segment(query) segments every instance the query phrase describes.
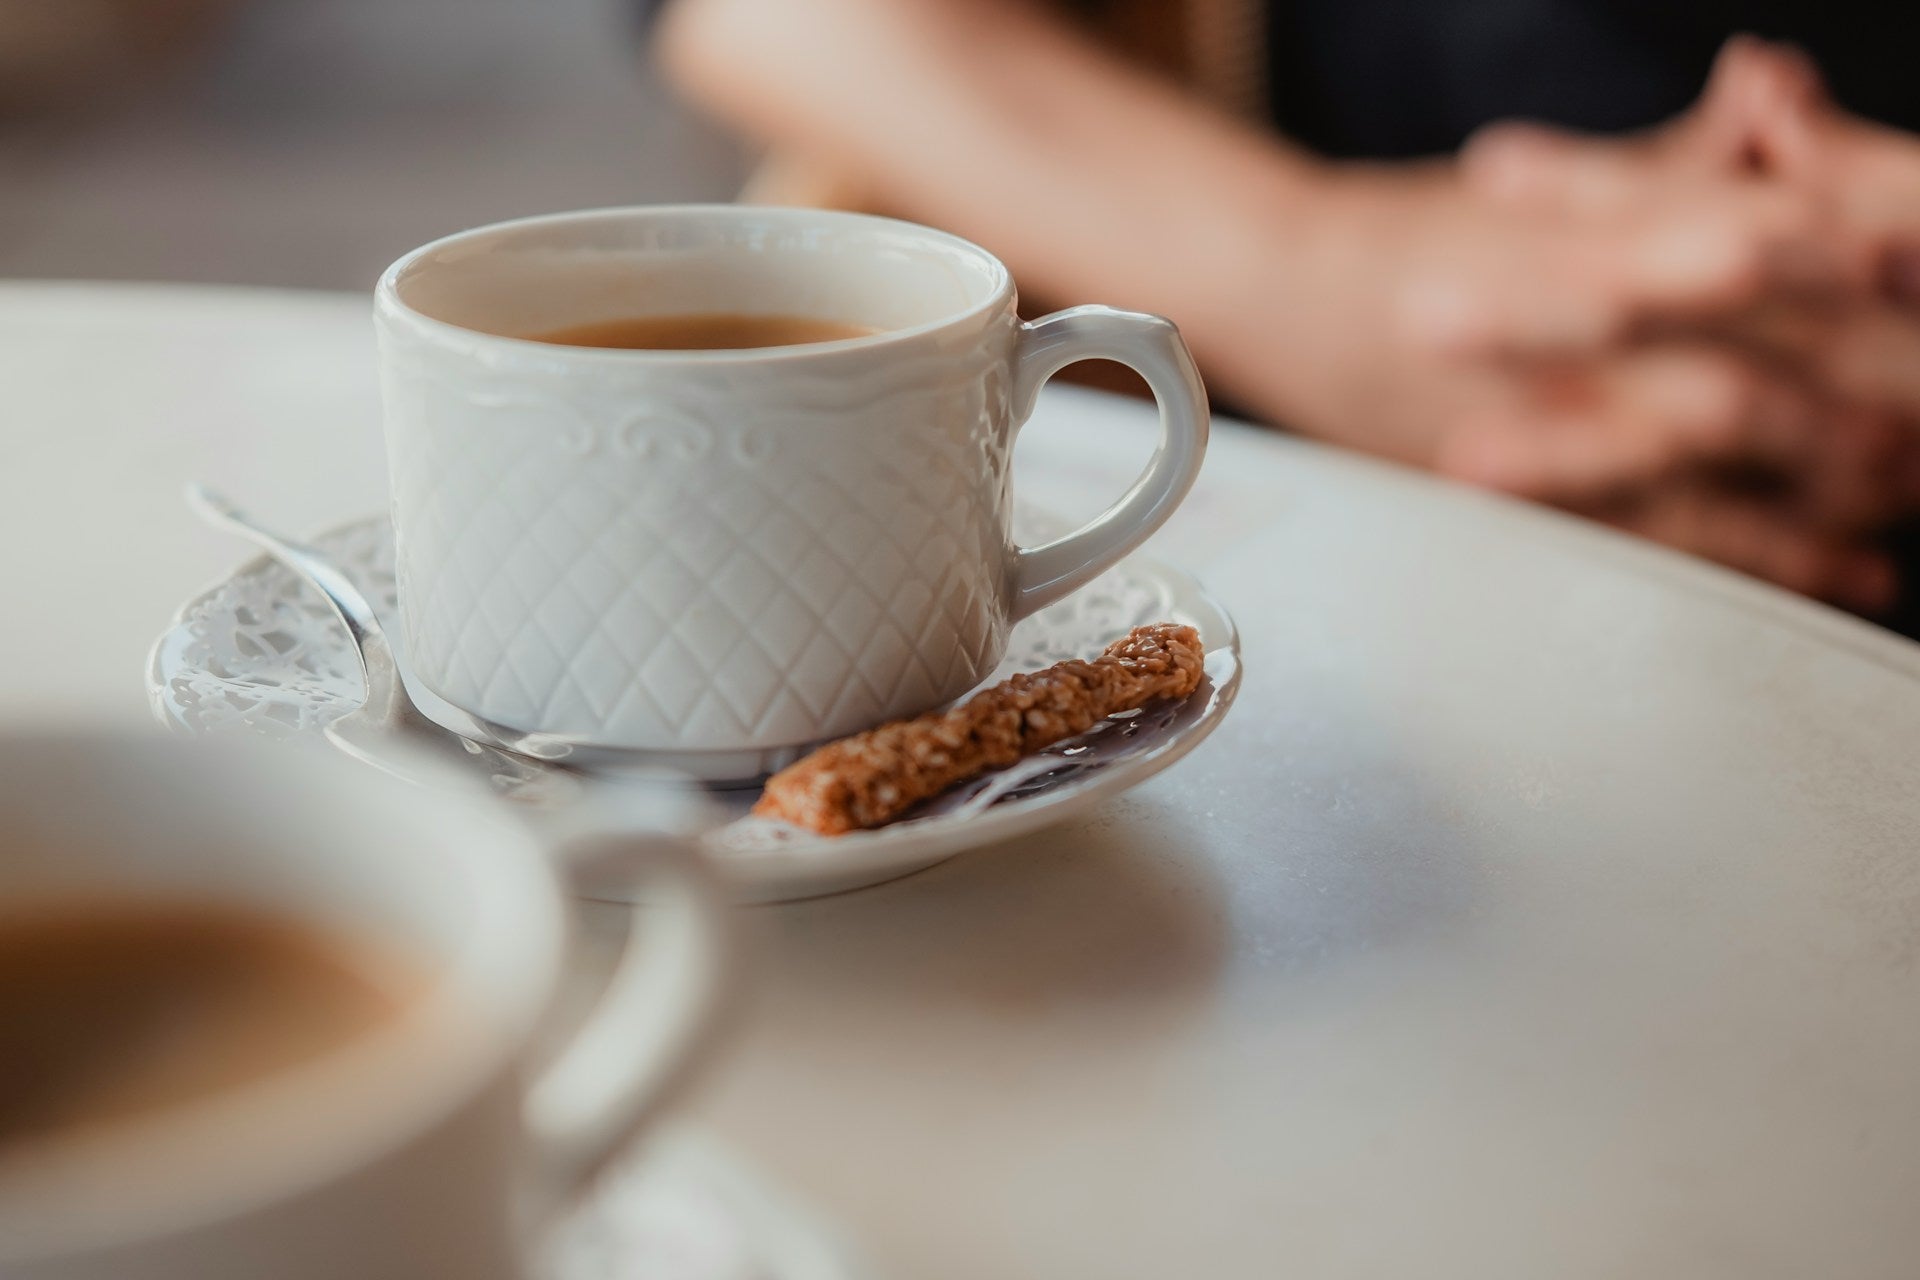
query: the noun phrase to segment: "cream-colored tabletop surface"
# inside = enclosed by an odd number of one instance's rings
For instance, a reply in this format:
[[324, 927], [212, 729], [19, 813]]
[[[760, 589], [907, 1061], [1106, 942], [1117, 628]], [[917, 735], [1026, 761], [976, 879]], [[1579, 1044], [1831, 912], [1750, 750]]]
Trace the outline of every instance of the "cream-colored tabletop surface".
[[[828, 1214], [887, 1277], [1912, 1277], [1920, 1265], [1920, 648], [1823, 610], [1561, 519], [1224, 423], [1199, 488], [1154, 551], [1198, 571], [1241, 620], [1249, 675], [1239, 704], [1220, 734], [1172, 772], [1087, 819], [858, 894], [742, 913], [750, 986], [730, 1049], [686, 1109]], [[238, 546], [188, 519], [178, 485], [202, 477], [296, 531], [378, 509], [383, 488], [367, 303], [361, 297], [147, 287], [0, 285], [0, 590], [7, 605], [0, 715], [142, 719], [141, 655], [178, 600], [243, 557]], [[1022, 442], [1021, 490], [1071, 514], [1101, 506], [1151, 448], [1149, 409], [1083, 392], [1053, 391]]]

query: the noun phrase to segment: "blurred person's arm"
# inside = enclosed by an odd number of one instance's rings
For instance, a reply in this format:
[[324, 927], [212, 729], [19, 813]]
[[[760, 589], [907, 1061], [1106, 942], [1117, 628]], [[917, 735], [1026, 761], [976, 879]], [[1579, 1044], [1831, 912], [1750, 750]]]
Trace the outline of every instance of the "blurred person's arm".
[[[1113, 57], [1031, 5], [1004, 0], [678, 0], [660, 32], [665, 64], [690, 95], [759, 141], [842, 171], [888, 210], [951, 228], [994, 249], [1036, 293], [1163, 312], [1179, 322], [1217, 387], [1255, 412], [1329, 440], [1482, 479], [1529, 471], [1533, 491], [1578, 506], [1700, 460], [1758, 456], [1771, 465], [1825, 460], [1822, 404], [1763, 364], [1704, 341], [1644, 350], [1620, 342], [1650, 320], [1694, 321], [1746, 306], [1774, 289], [1780, 246], [1826, 243], [1805, 205], [1779, 193], [1731, 186], [1685, 190], [1606, 220], [1549, 218], [1480, 197], [1455, 180], [1451, 166], [1330, 165], [1214, 111]], [[1884, 592], [1885, 568], [1822, 513], [1707, 493], [1687, 508], [1710, 518], [1655, 524], [1668, 537], [1793, 586], [1870, 603]]]
[[1291, 224], [1317, 166], [1269, 137], [1186, 100], [1176, 89], [1130, 68], [1026, 5], [996, 0], [681, 0], [668, 9], [659, 44], [667, 68], [690, 94], [757, 140], [843, 174], [888, 209], [954, 229], [987, 245], [1011, 265], [1024, 286], [1051, 296], [1169, 312], [1235, 387], [1272, 408], [1265, 347], [1239, 320], [1273, 310], [1264, 273], [1275, 240], [1305, 234]]
[[[1733, 200], [1652, 213], [1604, 228], [1551, 228], [1473, 208], [1441, 167], [1330, 165], [1233, 120], [1115, 59], [1062, 24], [1015, 0], [681, 0], [668, 10], [660, 42], [667, 68], [694, 97], [761, 142], [818, 160], [890, 209], [964, 233], [1001, 255], [1030, 290], [1065, 300], [1105, 301], [1174, 317], [1206, 365], [1234, 400], [1288, 425], [1412, 461], [1431, 462], [1431, 426], [1395, 424], [1377, 405], [1346, 402], [1375, 372], [1357, 349], [1471, 324], [1576, 343], [1606, 342], [1648, 307], [1685, 313], [1721, 305], [1754, 285], [1757, 257], [1766, 236], [1797, 234], [1792, 210]], [[1373, 408], [1377, 428], [1355, 419]]]

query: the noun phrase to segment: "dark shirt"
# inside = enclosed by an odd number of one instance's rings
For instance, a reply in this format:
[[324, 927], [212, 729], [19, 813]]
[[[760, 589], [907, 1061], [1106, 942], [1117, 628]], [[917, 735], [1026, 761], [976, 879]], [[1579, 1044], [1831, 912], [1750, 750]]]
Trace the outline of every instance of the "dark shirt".
[[1450, 152], [1480, 125], [1517, 117], [1605, 133], [1648, 126], [1679, 113], [1699, 95], [1715, 53], [1728, 36], [1742, 31], [1795, 43], [1814, 55], [1842, 104], [1859, 113], [1910, 129], [1920, 129], [1920, 7], [1911, 0], [1377, 0], [1269, 0], [1270, 95], [1275, 123], [1287, 136], [1327, 156], [1394, 159]]

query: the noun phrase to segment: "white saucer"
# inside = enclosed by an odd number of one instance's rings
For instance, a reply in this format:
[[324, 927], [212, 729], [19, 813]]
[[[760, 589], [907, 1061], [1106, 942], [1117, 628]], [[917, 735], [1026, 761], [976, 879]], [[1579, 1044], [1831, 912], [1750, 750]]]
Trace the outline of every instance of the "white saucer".
[[[828, 838], [746, 816], [756, 790], [716, 793], [735, 818], [706, 839], [744, 902], [774, 902], [861, 888], [924, 869], [967, 848], [1018, 836], [1070, 816], [1139, 783], [1185, 755], [1219, 723], [1232, 701], [1240, 680], [1239, 643], [1232, 620], [1187, 574], [1136, 555], [1074, 595], [1015, 626], [1006, 660], [987, 682], [1070, 658], [1089, 657], [1132, 626], [1168, 619], [1196, 626], [1207, 649], [1206, 683], [1186, 701], [1113, 721], [1020, 765], [1019, 786], [1007, 774], [959, 788], [921, 813], [873, 831]], [[349, 639], [320, 596], [276, 562], [259, 556], [182, 606], [151, 652], [147, 675], [152, 706], [163, 722], [192, 735], [242, 731], [280, 738], [314, 734], [362, 700], [363, 688]], [[311, 540], [355, 580], [382, 616], [392, 618], [395, 598], [390, 530], [382, 517], [346, 524]], [[457, 723], [457, 716], [429, 691], [409, 682], [409, 690], [428, 717]], [[1015, 528], [1028, 541], [1056, 526], [1051, 518], [1022, 511]], [[388, 628], [404, 671], [397, 625]]]
[[562, 1222], [534, 1265], [536, 1280], [625, 1280], [643, 1276], [653, 1280], [854, 1280], [867, 1274], [825, 1227], [713, 1139], [685, 1125], [662, 1127], [629, 1162], [610, 1171], [590, 1201]]

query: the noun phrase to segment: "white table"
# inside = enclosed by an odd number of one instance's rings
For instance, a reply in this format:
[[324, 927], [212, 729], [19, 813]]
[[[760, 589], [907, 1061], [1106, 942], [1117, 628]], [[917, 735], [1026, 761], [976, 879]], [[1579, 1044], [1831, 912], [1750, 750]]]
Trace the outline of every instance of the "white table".
[[[834, 1217], [885, 1277], [1912, 1277], [1920, 1256], [1920, 648], [1816, 607], [1556, 517], [1223, 423], [1202, 485], [1155, 549], [1203, 573], [1243, 622], [1249, 675], [1240, 705], [1215, 740], [1171, 773], [1091, 818], [859, 894], [743, 913], [755, 983], [731, 1053], [690, 1109]], [[366, 303], [356, 297], [149, 288], [0, 286], [0, 508], [8, 621], [0, 714], [141, 717], [140, 656], [176, 602], [243, 554], [189, 520], [176, 495], [182, 479], [208, 478], [295, 530], [377, 509], [382, 487]], [[1024, 491], [1076, 511], [1098, 505], [1149, 447], [1145, 408], [1080, 392], [1050, 392], [1022, 450]], [[1083, 468], [1078, 452], [1116, 439], [1134, 455]]]

